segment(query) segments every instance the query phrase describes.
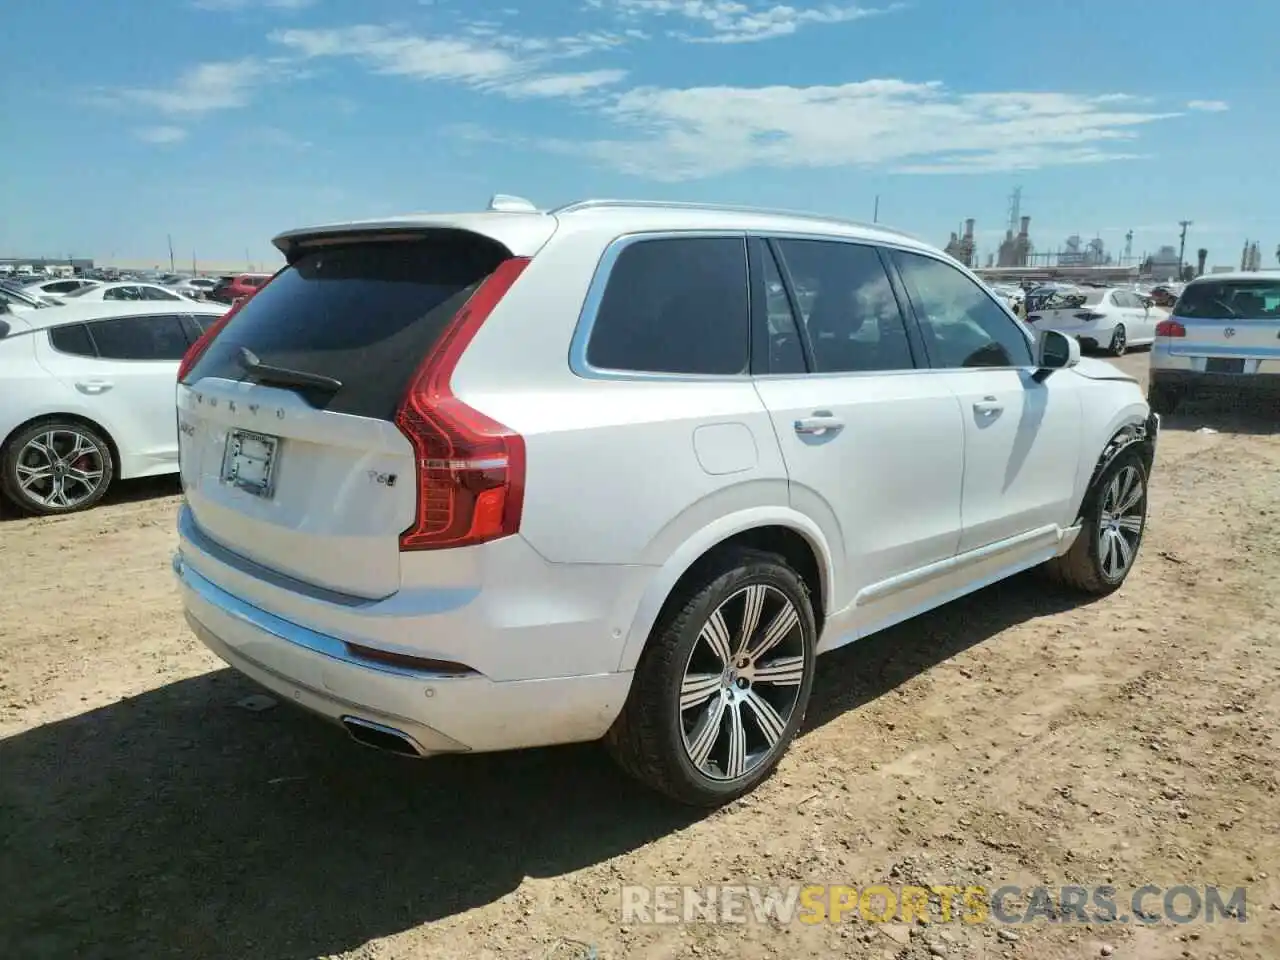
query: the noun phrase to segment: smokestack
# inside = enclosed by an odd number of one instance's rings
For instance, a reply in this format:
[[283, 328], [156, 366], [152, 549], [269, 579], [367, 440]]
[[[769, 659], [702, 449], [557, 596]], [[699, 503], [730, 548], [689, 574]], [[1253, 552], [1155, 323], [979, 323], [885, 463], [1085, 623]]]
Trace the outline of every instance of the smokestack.
[[1031, 218], [1028, 216], [1024, 216], [1020, 218], [1020, 236], [1027, 237], [1029, 230], [1029, 223]]
[[965, 229], [964, 234], [967, 239], [972, 239], [974, 234], [975, 219], [971, 218], [965, 220]]

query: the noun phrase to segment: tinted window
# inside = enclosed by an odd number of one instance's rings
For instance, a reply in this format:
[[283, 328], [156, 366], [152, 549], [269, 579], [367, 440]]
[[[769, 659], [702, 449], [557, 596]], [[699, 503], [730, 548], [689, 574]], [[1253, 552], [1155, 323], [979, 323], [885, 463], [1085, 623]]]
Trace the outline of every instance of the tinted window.
[[894, 256], [912, 298], [935, 365], [941, 367], [1030, 366], [1033, 362], [1032, 346], [1012, 318], [976, 284], [954, 267], [934, 258], [897, 251]]
[[1280, 316], [1280, 277], [1253, 280], [1203, 281], [1189, 284], [1178, 299], [1173, 311], [1176, 315], [1191, 319], [1204, 319], [1225, 320], [1250, 318], [1255, 319], [1274, 319]]
[[79, 356], [92, 357], [96, 356], [94, 345], [85, 327], [79, 323], [65, 326], [50, 328], [48, 332], [50, 342], [54, 349], [66, 354]]
[[112, 287], [104, 292], [103, 299], [113, 301], [134, 301], [142, 299], [141, 291], [135, 286]]
[[806, 373], [806, 364], [797, 326], [789, 299], [772, 252], [764, 248], [762, 255], [769, 344], [768, 372], [774, 374]]
[[156, 287], [141, 287], [140, 291], [144, 300], [157, 301], [171, 301], [180, 299], [177, 295], [163, 290]]
[[72, 291], [78, 288], [80, 285], [78, 281], [70, 280], [72, 281], [61, 281], [45, 284], [43, 288], [45, 292], [54, 293], [63, 293]]
[[903, 317], [877, 250], [870, 246], [829, 241], [785, 240], [778, 244], [795, 289], [813, 353], [816, 372], [850, 372], [910, 369], [914, 366]]
[[749, 308], [745, 241], [740, 238], [647, 239], [624, 248], [612, 269], [588, 346], [587, 361], [594, 366], [607, 369], [682, 374], [727, 375], [746, 372], [749, 350]]
[[100, 357], [106, 359], [158, 361], [180, 360], [188, 347], [188, 341], [178, 316], [137, 316], [96, 321], [87, 324]]
[[319, 374], [340, 381], [342, 389], [317, 401], [331, 411], [387, 419], [393, 418], [408, 382], [445, 327], [481, 281], [507, 256], [506, 250], [491, 241], [469, 234], [442, 234], [427, 240], [343, 245], [307, 253], [254, 295], [227, 324], [187, 377], [191, 384], [204, 377], [242, 378], [239, 349], [246, 346], [266, 364]]

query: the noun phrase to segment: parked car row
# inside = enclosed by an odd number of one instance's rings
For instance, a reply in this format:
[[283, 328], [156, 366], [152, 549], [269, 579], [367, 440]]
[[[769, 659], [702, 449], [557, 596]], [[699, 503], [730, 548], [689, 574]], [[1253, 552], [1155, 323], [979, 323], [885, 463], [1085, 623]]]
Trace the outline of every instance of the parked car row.
[[81, 298], [114, 301], [161, 300], [211, 300], [228, 304], [252, 293], [270, 277], [266, 274], [246, 273], [216, 277], [185, 277], [177, 274], [159, 275], [151, 279], [129, 276], [110, 279], [104, 276], [65, 278], [10, 278], [0, 281], [0, 289], [21, 292], [48, 305], [57, 305]]

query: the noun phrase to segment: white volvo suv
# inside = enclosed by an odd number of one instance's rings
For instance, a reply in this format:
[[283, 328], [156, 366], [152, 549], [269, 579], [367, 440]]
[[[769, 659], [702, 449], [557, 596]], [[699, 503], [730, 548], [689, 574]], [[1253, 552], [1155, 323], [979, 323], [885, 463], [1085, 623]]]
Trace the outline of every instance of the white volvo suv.
[[746, 793], [768, 775], [802, 724], [817, 656], [1017, 572], [1043, 564], [1076, 589], [1104, 594], [1125, 581], [1141, 541], [1158, 424], [1135, 381], [1051, 330], [1036, 338], [956, 261], [896, 231], [803, 215], [680, 204], [587, 201], [543, 213], [519, 198], [496, 198], [486, 212], [349, 223], [291, 231], [275, 238], [288, 266], [207, 332], [183, 362], [177, 392], [183, 503], [174, 565], [190, 626], [225, 661], [281, 696], [342, 724], [360, 742], [415, 756], [603, 740], [627, 770], [680, 802], [714, 806]]

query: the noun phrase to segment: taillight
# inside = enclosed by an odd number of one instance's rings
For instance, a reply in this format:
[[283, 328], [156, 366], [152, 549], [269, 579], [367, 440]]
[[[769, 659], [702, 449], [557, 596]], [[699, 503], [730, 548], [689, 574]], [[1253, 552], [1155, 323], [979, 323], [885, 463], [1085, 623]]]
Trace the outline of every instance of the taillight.
[[1075, 319], [1082, 321], [1095, 321], [1103, 318], [1105, 315], [1100, 313], [1089, 311], [1085, 311], [1074, 314]]
[[522, 436], [470, 407], [453, 395], [450, 382], [460, 357], [486, 319], [528, 265], [528, 258], [511, 258], [499, 265], [460, 309], [419, 368], [396, 415], [395, 424], [413, 445], [416, 465], [417, 503], [415, 523], [400, 535], [401, 551], [445, 548], [476, 544], [519, 532], [525, 482], [525, 448]]
[[1187, 332], [1185, 326], [1176, 320], [1171, 319], [1167, 319], [1159, 322], [1156, 326], [1155, 331], [1156, 336], [1161, 337], [1184, 338]]
[[1037, 314], [1032, 314], [1034, 315], [1029, 315], [1026, 319], [1027, 323], [1036, 322], [1043, 318]]

